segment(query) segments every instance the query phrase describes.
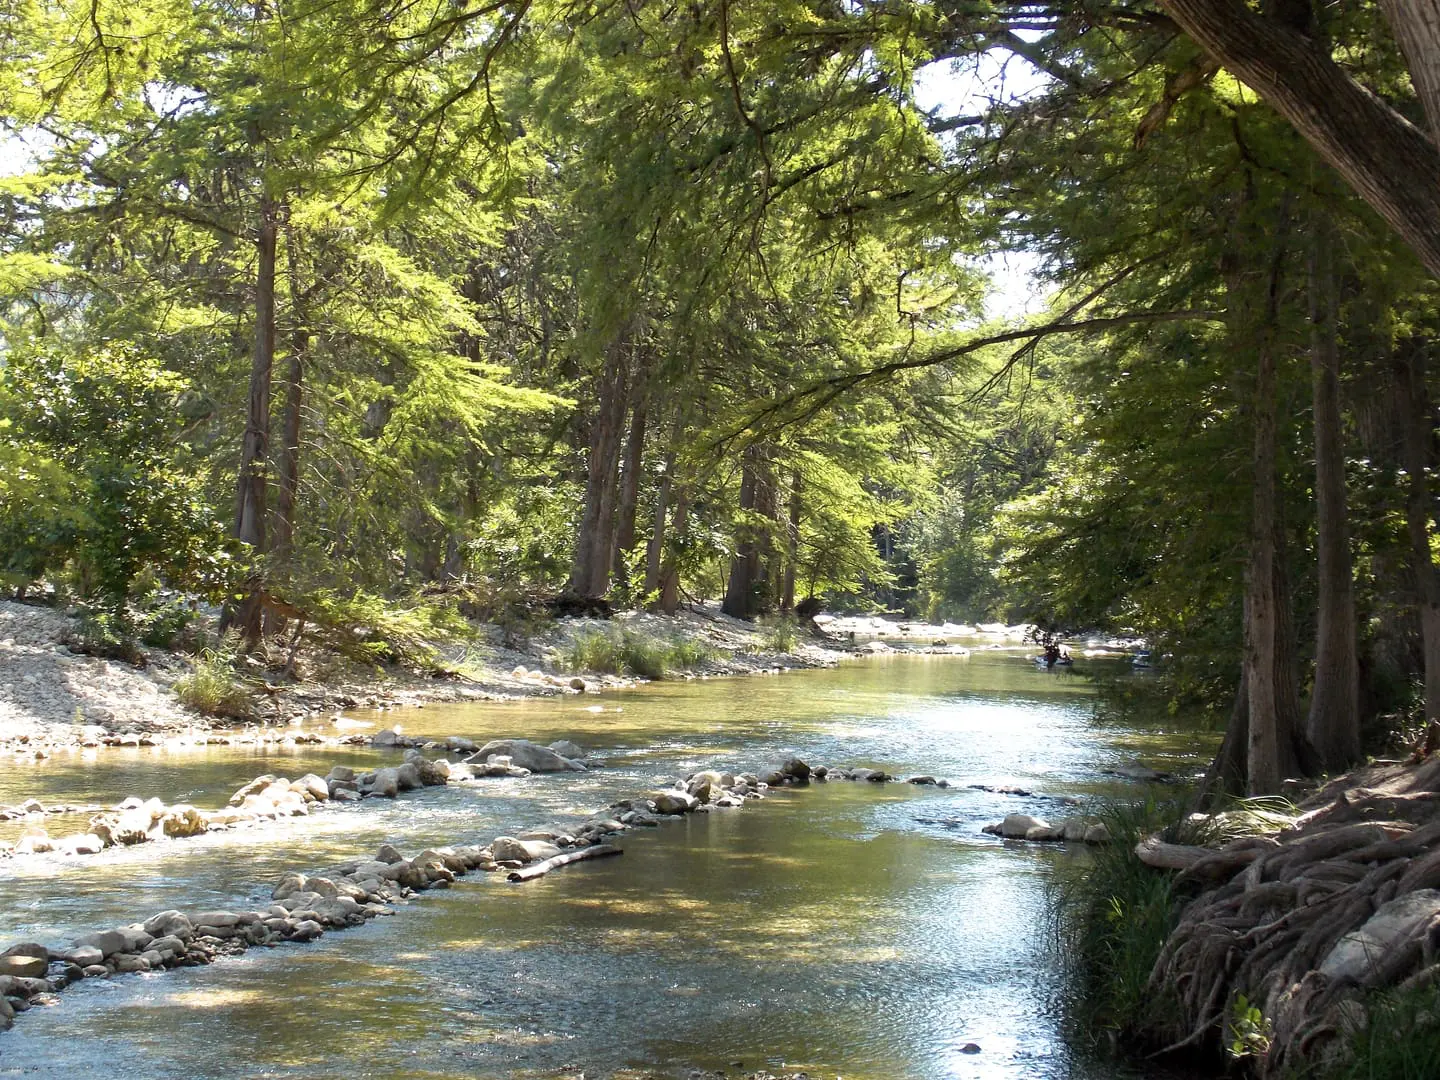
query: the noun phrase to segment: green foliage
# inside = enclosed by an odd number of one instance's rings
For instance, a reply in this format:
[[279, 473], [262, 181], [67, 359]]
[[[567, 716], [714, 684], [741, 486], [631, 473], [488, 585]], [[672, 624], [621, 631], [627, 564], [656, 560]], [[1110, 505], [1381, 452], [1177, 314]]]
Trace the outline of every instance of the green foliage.
[[175, 410], [184, 382], [132, 348], [113, 346], [96, 351], [30, 350], [11, 354], [0, 374], [0, 437], [12, 458], [29, 458], [29, 464], [0, 488], [0, 546], [5, 552], [4, 572], [12, 584], [26, 584], [70, 566], [66, 576], [80, 599], [99, 603], [123, 624], [134, 581], [143, 573], [158, 573], [175, 586], [214, 594], [224, 587], [230, 567], [226, 544], [203, 491], [202, 477], [179, 440], [181, 424]]
[[440, 649], [443, 645], [464, 642], [474, 637], [474, 630], [451, 604], [419, 598], [401, 602], [358, 590], [345, 594], [329, 589], [317, 589], [295, 599], [295, 604], [307, 613], [307, 635], [346, 657], [368, 663], [397, 663], [432, 671], [442, 668]]
[[1230, 1007], [1230, 1018], [1226, 1026], [1226, 1054], [1233, 1059], [1241, 1059], [1249, 1057], [1262, 1058], [1269, 1049], [1271, 1037], [1271, 1025], [1258, 1006], [1250, 1002], [1245, 994], [1237, 994]]
[[123, 661], [134, 666], [144, 666], [148, 659], [136, 639], [133, 624], [126, 614], [101, 610], [83, 614], [65, 637], [66, 643], [71, 650], [87, 655]]
[[178, 699], [184, 704], [208, 715], [240, 720], [253, 719], [256, 714], [255, 702], [245, 683], [235, 672], [236, 641], [228, 640], [216, 648], [204, 650], [193, 662], [191, 672], [176, 680], [173, 689]]

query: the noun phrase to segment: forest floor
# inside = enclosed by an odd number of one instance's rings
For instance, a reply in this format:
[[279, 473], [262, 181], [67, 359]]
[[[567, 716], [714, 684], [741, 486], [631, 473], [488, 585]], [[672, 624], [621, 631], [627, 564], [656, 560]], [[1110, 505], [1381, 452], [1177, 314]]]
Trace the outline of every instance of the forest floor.
[[[828, 633], [796, 629], [790, 634], [725, 616], [714, 604], [693, 606], [672, 617], [625, 611], [608, 620], [569, 618], [540, 623], [522, 637], [482, 624], [471, 642], [442, 649], [443, 669], [439, 674], [359, 663], [327, 650], [303, 645], [295, 657], [294, 676], [282, 676], [288, 657], [285, 645], [268, 645], [236, 662], [255, 704], [254, 720], [281, 725], [350, 708], [414, 705], [437, 701], [492, 700], [598, 691], [646, 681], [635, 677], [582, 671], [572, 662], [577, 639], [599, 635], [666, 648], [685, 642], [691, 654], [685, 670], [668, 673], [667, 678], [730, 676], [832, 665], [856, 651], [852, 631], [861, 641], [896, 636], [922, 642], [943, 640], [942, 630], [862, 617], [829, 621]], [[182, 704], [173, 690], [177, 680], [195, 670], [194, 655], [150, 647], [141, 666], [76, 651], [77, 619], [56, 608], [0, 601], [0, 747], [30, 750], [89, 741], [115, 734], [175, 735], [237, 726], [234, 720], [205, 715]]]

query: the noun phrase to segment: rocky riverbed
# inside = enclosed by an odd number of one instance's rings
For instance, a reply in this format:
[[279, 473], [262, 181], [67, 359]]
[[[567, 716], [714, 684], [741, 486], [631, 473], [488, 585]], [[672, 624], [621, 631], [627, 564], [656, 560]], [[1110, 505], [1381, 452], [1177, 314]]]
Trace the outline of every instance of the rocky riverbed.
[[[732, 810], [764, 797], [773, 789], [839, 780], [881, 784], [898, 779], [882, 769], [815, 767], [793, 757], [760, 774], [704, 770], [691, 773], [668, 787], [613, 802], [578, 825], [517, 831], [482, 845], [460, 843], [431, 847], [409, 858], [387, 843], [369, 859], [355, 860], [317, 872], [289, 871], [273, 887], [269, 906], [254, 910], [161, 911], [126, 925], [83, 933], [67, 944], [18, 941], [0, 953], [0, 1031], [13, 1025], [15, 1016], [37, 1005], [56, 1005], [58, 992], [81, 980], [207, 964], [253, 947], [305, 942], [389, 914], [421, 891], [448, 887], [470, 872], [506, 872], [511, 883], [527, 881], [574, 863], [622, 853], [611, 841], [619, 834], [690, 814]], [[525, 776], [532, 770], [585, 772], [582, 750], [568, 741], [543, 747], [522, 739], [494, 740], [458, 763], [409, 748], [404, 763], [359, 774], [339, 766], [325, 779], [311, 774], [293, 781], [269, 775], [257, 777], [234, 792], [228, 808], [208, 813], [187, 805], [166, 806], [158, 799], [135, 802], [92, 820], [94, 848], [179, 836], [297, 813], [329, 800], [389, 797], [424, 786], [472, 780], [485, 775]], [[948, 785], [948, 781], [917, 775], [911, 783]]]

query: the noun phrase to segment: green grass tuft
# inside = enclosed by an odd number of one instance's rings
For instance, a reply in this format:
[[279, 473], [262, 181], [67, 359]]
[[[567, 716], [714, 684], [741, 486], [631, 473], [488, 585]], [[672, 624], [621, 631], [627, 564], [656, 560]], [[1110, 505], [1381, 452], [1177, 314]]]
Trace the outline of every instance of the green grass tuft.
[[1114, 803], [1099, 813], [1114, 841], [1093, 850], [1092, 857], [1070, 866], [1057, 880], [1052, 897], [1058, 955], [1064, 975], [1067, 1015], [1076, 1034], [1091, 1041], [1096, 1049], [1112, 1050], [1123, 1043], [1146, 1044], [1178, 1024], [1178, 1003], [1150, 987], [1149, 976], [1165, 941], [1177, 921], [1180, 906], [1172, 888], [1172, 875], [1143, 865], [1132, 852], [1140, 839], [1159, 830], [1177, 830], [1186, 810], [1179, 802], [1149, 800], [1138, 803]]
[[632, 631], [596, 630], [577, 635], [563, 654], [569, 668], [606, 674], [626, 674], [659, 681], [675, 670], [686, 670], [704, 665], [713, 658], [713, 652], [703, 643], [684, 640], [667, 641], [643, 636]]

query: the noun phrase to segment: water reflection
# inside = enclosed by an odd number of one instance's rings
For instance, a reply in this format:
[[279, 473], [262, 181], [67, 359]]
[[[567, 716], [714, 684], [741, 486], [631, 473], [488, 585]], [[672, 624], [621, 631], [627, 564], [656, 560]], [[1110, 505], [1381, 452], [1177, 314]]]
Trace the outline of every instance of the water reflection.
[[[584, 812], [700, 765], [761, 766], [781, 754], [952, 777], [961, 787], [830, 783], [626, 836], [624, 858], [586, 864], [522, 886], [484, 877], [424, 897], [398, 915], [312, 944], [256, 952], [206, 968], [81, 985], [55, 1009], [33, 1010], [0, 1040], [0, 1074], [172, 1076], [553, 1076], [574, 1065], [591, 1077], [655, 1067], [664, 1075], [780, 1068], [853, 1078], [1110, 1078], [1116, 1071], [1073, 1061], [1059, 1037], [1045, 939], [1043, 888], [1060, 849], [1009, 849], [978, 833], [979, 823], [1039, 803], [962, 786], [1010, 783], [1081, 802], [1108, 788], [1100, 772], [1144, 748], [1150, 762], [1185, 765], [1184, 736], [1091, 728], [1085, 683], [1024, 669], [1013, 657], [896, 659], [780, 678], [664, 685], [603, 699], [623, 712], [586, 713], [586, 698], [385, 714], [414, 734], [572, 738], [606, 757], [608, 768], [589, 775], [427, 790], [390, 804], [368, 802], [257, 832], [152, 846], [38, 870], [4, 866], [0, 895], [6, 921], [40, 931], [118, 922], [159, 909], [258, 901], [283, 867], [325, 865], [391, 840], [410, 850], [438, 840], [479, 838]], [[209, 752], [199, 759], [154, 758], [127, 778], [173, 799], [163, 784], [232, 787], [255, 771], [253, 756]], [[41, 798], [46, 777], [75, 778], [39, 766], [23, 781]], [[355, 760], [393, 760], [395, 753], [363, 752]]]

